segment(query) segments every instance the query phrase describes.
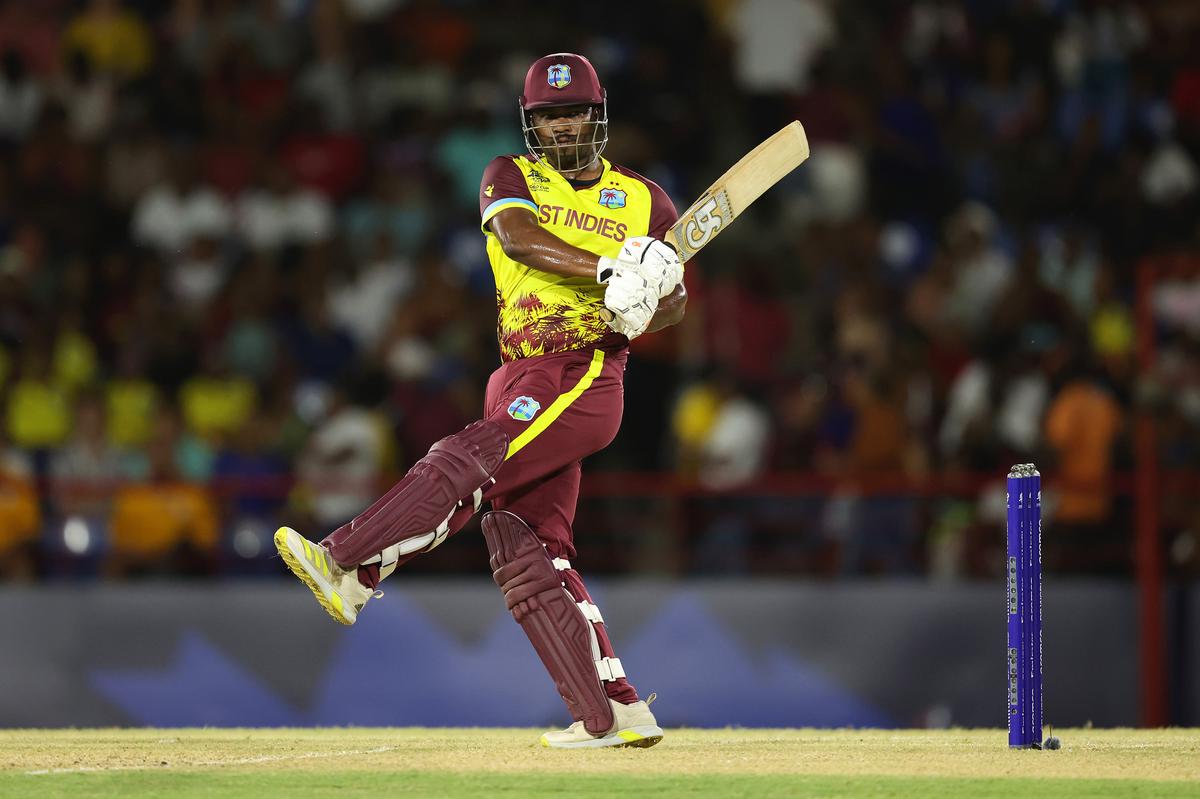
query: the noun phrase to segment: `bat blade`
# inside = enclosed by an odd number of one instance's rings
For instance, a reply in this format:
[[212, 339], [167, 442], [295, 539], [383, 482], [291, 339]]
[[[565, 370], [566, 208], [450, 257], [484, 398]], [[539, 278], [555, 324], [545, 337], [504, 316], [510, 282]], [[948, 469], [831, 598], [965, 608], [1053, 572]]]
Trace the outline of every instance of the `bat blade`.
[[700, 196], [679, 218], [666, 234], [665, 240], [674, 246], [682, 261], [687, 261], [714, 238], [760, 196], [808, 158], [809, 147], [805, 131], [799, 121], [793, 121], [761, 143], [731, 167]]
[[[664, 240], [676, 249], [682, 262], [688, 261], [766, 191], [806, 160], [809, 155], [809, 143], [800, 121], [793, 121], [754, 148], [730, 168], [716, 181], [681, 215], [664, 236]], [[605, 307], [600, 316], [606, 321], [612, 321], [613, 313]]]

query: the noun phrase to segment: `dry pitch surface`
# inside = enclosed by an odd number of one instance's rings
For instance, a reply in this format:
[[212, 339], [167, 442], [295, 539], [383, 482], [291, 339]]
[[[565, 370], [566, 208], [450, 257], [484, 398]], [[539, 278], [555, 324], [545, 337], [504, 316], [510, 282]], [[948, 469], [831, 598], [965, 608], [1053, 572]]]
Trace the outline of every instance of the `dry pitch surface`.
[[214, 797], [285, 797], [472, 796], [689, 796], [993, 796], [1008, 799], [1031, 796], [1200, 796], [1200, 730], [1060, 730], [1064, 748], [1055, 752], [1009, 751], [1002, 730], [897, 731], [859, 730], [672, 730], [656, 748], [591, 751], [551, 751], [536, 745], [538, 731], [521, 729], [349, 729], [251, 730], [0, 730], [0, 797]]

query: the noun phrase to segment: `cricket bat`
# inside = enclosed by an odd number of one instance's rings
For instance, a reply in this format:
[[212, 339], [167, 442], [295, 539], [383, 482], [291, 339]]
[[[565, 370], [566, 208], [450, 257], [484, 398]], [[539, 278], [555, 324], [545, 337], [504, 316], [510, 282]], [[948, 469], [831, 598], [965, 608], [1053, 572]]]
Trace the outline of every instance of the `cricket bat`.
[[[805, 131], [799, 121], [793, 121], [758, 145], [731, 167], [700, 196], [679, 218], [666, 233], [664, 240], [674, 248], [683, 262], [689, 260], [729, 225], [759, 197], [809, 157], [809, 147]], [[603, 318], [611, 320], [611, 312], [607, 308], [602, 311]]]

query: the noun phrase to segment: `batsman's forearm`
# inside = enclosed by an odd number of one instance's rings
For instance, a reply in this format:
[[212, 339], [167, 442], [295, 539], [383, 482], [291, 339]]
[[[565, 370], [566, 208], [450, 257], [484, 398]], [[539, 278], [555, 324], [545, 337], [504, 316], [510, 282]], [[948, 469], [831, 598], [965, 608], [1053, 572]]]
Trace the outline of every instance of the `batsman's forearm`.
[[661, 300], [655, 313], [651, 320], [646, 332], [655, 332], [678, 323], [684, 318], [687, 301], [687, 292], [681, 282], [671, 294]]
[[535, 227], [521, 231], [520, 237], [515, 237], [507, 243], [502, 239], [505, 254], [513, 260], [530, 267], [553, 274], [570, 277], [596, 278], [598, 255], [569, 244], [544, 228]]

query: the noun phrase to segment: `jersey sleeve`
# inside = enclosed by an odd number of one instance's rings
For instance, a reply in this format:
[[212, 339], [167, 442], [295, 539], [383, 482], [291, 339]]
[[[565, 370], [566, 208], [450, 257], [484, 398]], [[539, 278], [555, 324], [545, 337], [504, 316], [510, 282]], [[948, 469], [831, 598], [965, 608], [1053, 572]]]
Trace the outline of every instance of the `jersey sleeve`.
[[481, 226], [485, 233], [489, 232], [488, 223], [498, 213], [508, 208], [518, 207], [526, 209], [537, 215], [538, 208], [531, 195], [523, 175], [510, 156], [501, 156], [492, 160], [484, 171], [479, 194], [481, 217]]
[[665, 238], [666, 233], [678, 218], [674, 204], [664, 190], [652, 181], [646, 181], [651, 197], [651, 207], [648, 231], [648, 235], [661, 239]]

